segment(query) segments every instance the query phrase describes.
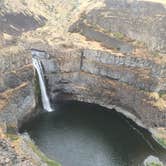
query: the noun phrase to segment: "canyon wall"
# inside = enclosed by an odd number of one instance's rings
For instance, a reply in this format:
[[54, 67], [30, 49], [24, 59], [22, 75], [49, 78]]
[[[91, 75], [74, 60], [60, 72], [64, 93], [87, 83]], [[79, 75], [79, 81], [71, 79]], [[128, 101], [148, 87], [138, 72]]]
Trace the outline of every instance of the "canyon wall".
[[108, 108], [114, 108], [134, 120], [141, 125], [147, 128], [155, 128], [166, 127], [166, 99], [165, 92], [166, 88], [165, 83], [165, 74], [166, 70], [165, 65], [156, 63], [155, 61], [142, 58], [131, 57], [125, 56], [121, 56], [107, 52], [96, 50], [85, 49], [73, 50], [54, 50], [54, 54], [48, 59], [41, 59], [45, 70], [48, 83], [48, 89], [52, 101], [63, 100], [76, 100], [99, 104]]
[[0, 63], [1, 61], [0, 70], [0, 123], [4, 130], [17, 130], [21, 122], [24, 118], [28, 118], [27, 116], [32, 112], [35, 106], [34, 84], [34, 72], [31, 60], [31, 54], [23, 48], [21, 47], [13, 46], [13, 47], [1, 49], [0, 52]]
[[0, 123], [4, 130], [4, 131], [13, 130], [17, 131], [22, 121], [27, 120], [30, 115], [37, 111], [32, 109], [34, 109], [36, 104], [35, 97], [34, 71], [32, 63], [32, 56], [30, 50], [24, 48], [23, 44], [19, 44], [19, 41], [24, 33], [28, 33], [35, 30], [40, 27], [45, 25], [47, 19], [39, 14], [34, 13], [30, 9], [26, 9], [26, 2], [20, 2], [19, 0], [14, 3], [11, 1], [4, 1], [0, 2]]
[[[119, 38], [122, 39], [126, 37], [128, 38], [129, 43], [132, 43], [135, 39], [137, 44], [140, 42], [150, 50], [153, 51], [157, 51], [161, 53], [166, 53], [166, 31], [165, 33], [166, 25], [166, 3], [164, 2], [162, 3], [154, 0], [153, 2], [144, 0], [117, 0], [119, 1], [111, 0], [105, 0], [105, 5], [102, 7], [96, 9], [96, 8], [88, 12], [83, 13], [76, 23], [72, 25], [69, 30], [71, 32], [78, 32], [90, 39], [99, 41], [105, 46], [109, 48], [114, 47], [115, 43], [119, 47], [125, 49], [125, 52], [130, 52], [132, 48], [128, 45], [124, 44], [118, 40], [115, 39]], [[112, 42], [110, 41], [115, 40]]]

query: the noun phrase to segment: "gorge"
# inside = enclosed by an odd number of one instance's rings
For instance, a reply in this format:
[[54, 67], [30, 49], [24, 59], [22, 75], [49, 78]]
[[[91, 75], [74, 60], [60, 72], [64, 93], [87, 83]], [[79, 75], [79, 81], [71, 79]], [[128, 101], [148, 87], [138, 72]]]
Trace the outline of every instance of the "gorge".
[[[38, 150], [34, 150], [33, 144], [27, 136], [19, 134], [19, 130], [25, 122], [39, 116], [43, 110], [38, 108], [41, 104], [40, 99], [40, 95], [45, 96], [46, 101], [43, 101], [47, 106], [43, 108], [49, 112], [52, 111], [48, 98], [50, 99], [52, 105], [58, 102], [76, 101], [94, 104], [104, 107], [111, 115], [113, 111], [121, 113], [138, 125], [144, 128], [154, 139], [157, 143], [165, 148], [166, 144], [166, 49], [166, 4], [164, 0], [94, 0], [88, 1], [78, 0], [64, 1], [42, 0], [38, 1], [26, 0], [25, 1], [17, 0], [13, 4], [11, 0], [5, 0], [0, 3], [0, 109], [0, 135], [4, 143], [10, 147], [14, 146], [12, 152], [20, 156], [17, 160], [13, 159], [9, 156], [9, 165], [28, 163], [30, 165], [47, 165], [52, 161], [40, 154]], [[5, 160], [1, 154], [0, 163], [4, 164]], [[16, 141], [10, 138], [11, 135], [17, 137]], [[36, 74], [33, 63], [37, 69]], [[122, 122], [118, 121], [115, 126]], [[165, 164], [163, 157], [161, 161]], [[126, 164], [130, 166], [136, 166], [136, 165]], [[38, 81], [37, 72], [39, 76], [39, 83]], [[40, 92], [39, 85], [42, 87]]]

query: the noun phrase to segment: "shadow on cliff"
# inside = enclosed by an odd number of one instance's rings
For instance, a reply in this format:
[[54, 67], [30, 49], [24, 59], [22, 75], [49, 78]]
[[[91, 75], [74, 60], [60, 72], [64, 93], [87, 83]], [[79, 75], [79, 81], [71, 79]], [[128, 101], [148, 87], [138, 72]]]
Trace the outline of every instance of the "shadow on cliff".
[[6, 33], [13, 36], [21, 35], [21, 33], [29, 31], [34, 30], [42, 26], [44, 26], [47, 20], [42, 16], [34, 16], [33, 14], [19, 13], [7, 13], [1, 16], [0, 17], [0, 28], [1, 32]]

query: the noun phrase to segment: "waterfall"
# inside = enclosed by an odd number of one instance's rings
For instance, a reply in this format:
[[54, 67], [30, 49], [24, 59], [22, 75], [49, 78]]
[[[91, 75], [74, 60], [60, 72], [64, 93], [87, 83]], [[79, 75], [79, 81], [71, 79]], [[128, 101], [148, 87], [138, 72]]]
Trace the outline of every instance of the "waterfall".
[[41, 91], [41, 94], [43, 107], [46, 111], [51, 112], [53, 111], [51, 107], [49, 99], [47, 94], [46, 87], [44, 79], [44, 75], [43, 70], [41, 63], [41, 61], [37, 58], [32, 58], [32, 61], [35, 68], [38, 74], [40, 87]]

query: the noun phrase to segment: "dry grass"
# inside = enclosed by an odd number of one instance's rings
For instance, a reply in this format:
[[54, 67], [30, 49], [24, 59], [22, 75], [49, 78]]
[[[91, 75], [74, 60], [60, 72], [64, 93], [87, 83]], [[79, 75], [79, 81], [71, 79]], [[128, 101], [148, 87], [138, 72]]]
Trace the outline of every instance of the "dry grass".
[[5, 47], [1, 49], [0, 50], [0, 56], [11, 56], [11, 54], [14, 55], [21, 54], [19, 53], [24, 53], [25, 51], [25, 49], [23, 47], [19, 46], [8, 46], [10, 47]]
[[164, 98], [160, 98], [154, 103], [152, 104], [161, 110], [166, 110], [166, 101], [164, 100], [162, 99]]
[[[83, 36], [79, 34], [75, 33], [68, 33], [68, 27], [80, 17], [82, 13], [86, 13], [95, 8], [99, 8], [104, 5], [104, 0], [60, 0], [57, 1], [53, 0], [15, 0], [15, 3], [13, 3], [13, 0], [5, 0], [6, 11], [11, 12], [18, 12], [16, 13], [22, 12], [37, 17], [38, 14], [44, 17], [48, 20], [45, 26], [41, 27], [34, 31], [23, 33], [19, 40], [22, 44], [34, 46], [37, 42], [40, 45], [48, 45], [54, 47], [58, 45], [64, 46], [70, 44], [77, 48], [85, 48], [102, 50], [107, 51], [113, 53], [117, 53], [117, 51], [105, 48], [99, 42], [93, 41], [89, 41]], [[165, 56], [153, 56], [144, 48], [138, 48], [133, 52], [133, 56], [145, 58], [151, 58], [155, 60], [155, 62], [162, 63], [166, 63], [166, 59]], [[148, 1], [166, 3], [166, 0], [145, 0]], [[113, 35], [119, 38], [125, 38], [122, 34], [117, 33]]]

